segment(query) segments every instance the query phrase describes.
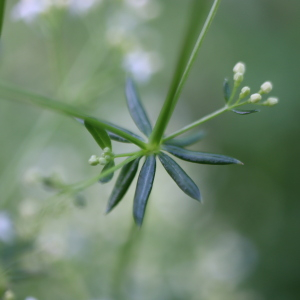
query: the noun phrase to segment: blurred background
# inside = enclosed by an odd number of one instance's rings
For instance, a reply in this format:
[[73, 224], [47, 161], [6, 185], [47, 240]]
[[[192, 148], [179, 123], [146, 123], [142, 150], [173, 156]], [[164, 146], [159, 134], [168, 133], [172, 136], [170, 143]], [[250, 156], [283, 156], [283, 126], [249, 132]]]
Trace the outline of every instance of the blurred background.
[[[121, 299], [204, 300], [300, 300], [300, 244], [299, 157], [300, 149], [299, 98], [300, 4], [298, 0], [253, 0], [249, 1], [227, 0], [222, 3], [189, 78], [168, 129], [169, 133], [223, 106], [222, 85], [224, 77], [231, 78], [233, 65], [241, 60], [248, 65], [244, 83], [256, 91], [264, 81], [271, 80], [274, 86], [273, 95], [279, 97], [280, 103], [273, 108], [263, 107], [260, 113], [246, 116], [227, 113], [202, 125], [208, 135], [191, 149], [234, 156], [244, 162], [245, 166], [204, 166], [179, 162], [200, 187], [204, 201], [203, 206], [184, 195], [159, 164], [143, 227], [138, 233], [130, 252], [126, 243], [132, 223], [133, 188], [128, 192], [125, 198], [111, 214], [105, 216], [106, 203], [114, 183], [97, 184], [73, 198], [53, 198], [56, 192], [53, 181], [71, 183], [92, 177], [100, 171], [99, 167], [90, 167], [87, 161], [92, 154], [101, 154], [98, 146], [80, 124], [69, 118], [29, 105], [0, 99], [0, 293], [11, 290], [17, 299], [38, 300], [114, 300], [117, 280]], [[0, 80], [81, 107], [93, 114], [137, 132], [126, 108], [124, 85], [126, 72], [132, 73], [151, 119], [154, 123], [166, 95], [190, 13], [190, 0], [97, 0], [73, 1], [11, 0], [7, 5], [0, 55]], [[128, 251], [125, 261], [125, 273], [118, 277], [116, 268], [124, 251]], [[114, 152], [119, 153], [130, 149], [127, 145], [114, 144]], [[208, 10], [213, 1], [204, 0]]]

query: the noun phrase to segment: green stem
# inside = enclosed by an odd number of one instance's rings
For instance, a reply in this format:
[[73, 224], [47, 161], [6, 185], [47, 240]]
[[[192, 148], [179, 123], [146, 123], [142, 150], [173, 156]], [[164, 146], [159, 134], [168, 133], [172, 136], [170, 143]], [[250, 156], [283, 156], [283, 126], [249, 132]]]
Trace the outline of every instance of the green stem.
[[184, 85], [187, 79], [193, 65], [195, 61], [200, 48], [209, 29], [219, 6], [222, 0], [215, 0], [210, 11], [202, 29], [197, 40], [189, 59], [186, 66], [182, 76], [176, 89], [174, 97], [172, 91], [169, 93], [161, 111], [152, 133], [150, 137], [150, 143], [155, 145], [160, 143], [162, 137], [169, 122], [175, 108], [177, 102], [182, 91]]
[[6, 2], [5, 0], [1, 0], [0, 3], [0, 36], [1, 36], [3, 24], [5, 12], [5, 2]]
[[247, 102], [246, 100], [246, 102], [235, 104], [231, 106], [227, 106], [227, 105], [220, 109], [198, 120], [184, 127], [170, 135], [164, 138], [163, 141], [164, 142], [174, 138], [177, 136], [182, 134], [204, 123], [207, 121], [212, 119], [219, 115], [220, 115], [225, 112], [248, 103]]
[[[29, 101], [37, 105], [62, 113], [66, 114], [70, 116], [86, 120], [90, 122], [93, 126], [103, 128], [112, 132], [130, 141], [138, 146], [143, 149], [147, 149], [147, 145], [143, 142], [136, 138], [110, 125], [95, 118], [82, 113], [76, 108], [70, 105], [39, 95], [12, 87], [0, 84], [0, 92], [7, 92], [9, 96], [13, 98], [13, 101], [17, 99], [23, 101], [27, 101], [18, 97], [27, 97]], [[3, 95], [5, 97], [8, 95]]]
[[119, 253], [114, 271], [112, 280], [112, 288], [111, 292], [114, 300], [124, 300], [124, 294], [122, 289], [122, 285], [128, 277], [128, 273], [127, 272], [130, 265], [132, 255], [132, 251], [136, 245], [138, 230], [134, 222], [132, 225], [125, 243], [123, 245], [119, 250]]
[[140, 153], [140, 151], [137, 151], [133, 152], [120, 154], [116, 154], [115, 153], [114, 158], [118, 158], [131, 156], [136, 154], [139, 153]]

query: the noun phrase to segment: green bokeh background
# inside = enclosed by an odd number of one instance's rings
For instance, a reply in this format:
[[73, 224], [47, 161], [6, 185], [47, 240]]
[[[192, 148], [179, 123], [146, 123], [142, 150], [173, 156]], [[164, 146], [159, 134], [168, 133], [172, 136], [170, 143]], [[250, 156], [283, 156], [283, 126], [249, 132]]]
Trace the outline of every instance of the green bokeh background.
[[[222, 85], [224, 77], [232, 77], [232, 66], [239, 60], [248, 65], [244, 83], [256, 91], [265, 80], [271, 80], [274, 86], [273, 94], [281, 100], [274, 108], [263, 108], [260, 113], [246, 116], [227, 113], [203, 125], [207, 133], [207, 138], [192, 149], [230, 155], [244, 162], [244, 166], [215, 166], [191, 165], [180, 162], [199, 186], [204, 199], [203, 206], [196, 203], [181, 192], [160, 166], [149, 202], [145, 223], [128, 258], [128, 267], [123, 278], [122, 299], [281, 300], [296, 300], [300, 298], [300, 242], [299, 161], [300, 145], [299, 102], [300, 1], [260, 0], [243, 1], [235, 0], [224, 0], [194, 66], [168, 129], [169, 133], [223, 106]], [[32, 167], [38, 168], [46, 176], [57, 170], [68, 183], [94, 176], [100, 169], [88, 167], [87, 161], [90, 155], [99, 153], [97, 145], [82, 127], [71, 119], [28, 105], [0, 99], [0, 211], [11, 219], [13, 236], [10, 240], [0, 242], [1, 266], [1, 290], [12, 289], [20, 300], [31, 295], [40, 300], [67, 299], [109, 300], [116, 299], [112, 295], [115, 265], [124, 247], [132, 220], [131, 213], [133, 190], [129, 192], [120, 205], [110, 215], [104, 216], [106, 202], [114, 183], [93, 186], [82, 194], [87, 200], [83, 208], [71, 199], [48, 199], [54, 192], [38, 185], [27, 185], [23, 176]], [[72, 16], [62, 11], [57, 11], [32, 24], [11, 21], [10, 12], [15, 2], [8, 3], [0, 52], [0, 80], [61, 100], [79, 104], [94, 115], [136, 131], [127, 111], [124, 95], [125, 72], [121, 67], [124, 48], [130, 47], [130, 42], [118, 48], [107, 46], [107, 23], [113, 23], [114, 13], [125, 9], [122, 1], [105, 1], [86, 16]], [[168, 88], [189, 14], [190, 0], [156, 0], [161, 12], [156, 18], [144, 20], [130, 32], [147, 50], [159, 52], [162, 62], [161, 70], [147, 82], [137, 84], [152, 121], [156, 119]], [[129, 146], [115, 145], [115, 153], [128, 150]], [[55, 28], [49, 29], [49, 21]]]

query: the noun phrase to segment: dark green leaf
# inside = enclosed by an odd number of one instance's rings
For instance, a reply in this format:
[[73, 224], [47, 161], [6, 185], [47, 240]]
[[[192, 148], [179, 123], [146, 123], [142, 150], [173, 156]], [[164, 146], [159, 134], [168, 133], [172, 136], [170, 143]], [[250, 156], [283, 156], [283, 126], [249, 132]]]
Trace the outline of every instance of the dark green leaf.
[[140, 172], [135, 193], [133, 211], [134, 219], [137, 225], [141, 227], [143, 220], [148, 199], [151, 191], [155, 174], [156, 166], [156, 160], [155, 155], [149, 155], [146, 159], [144, 164]]
[[85, 126], [90, 133], [93, 137], [99, 146], [103, 149], [108, 146], [111, 150], [112, 148], [112, 146], [110, 138], [105, 130], [98, 127], [93, 127], [95, 126], [91, 125], [89, 121], [85, 120], [84, 123]]
[[127, 78], [126, 87], [126, 95], [128, 108], [131, 116], [137, 126], [140, 130], [142, 132], [147, 136], [149, 136], [150, 135], [152, 131], [152, 127], [148, 117], [142, 104], [140, 100], [135, 86], [131, 78]]
[[190, 135], [183, 138], [177, 139], [172, 139], [165, 142], [165, 144], [170, 145], [181, 147], [186, 147], [194, 144], [201, 140], [202, 140], [205, 135], [206, 134], [202, 131], [200, 131]]
[[240, 115], [246, 115], [254, 113], [259, 112], [259, 110], [232, 110], [232, 112], [233, 112]]
[[177, 163], [167, 155], [161, 152], [160, 151], [159, 158], [162, 164], [168, 173], [182, 190], [185, 193], [189, 196], [199, 201], [201, 200], [200, 192], [197, 186], [194, 182]]
[[223, 165], [230, 164], [243, 164], [238, 160], [234, 158], [222, 155], [209, 153], [202, 152], [198, 152], [184, 149], [174, 146], [165, 146], [164, 149], [175, 156], [183, 160], [201, 164]]
[[5, 4], [6, 0], [1, 0], [0, 3], [0, 36], [1, 36], [3, 24], [5, 12]]
[[[106, 164], [102, 170], [101, 174], [102, 173], [103, 173], [110, 169], [111, 167], [112, 169], [115, 165], [114, 160], [112, 160]], [[98, 181], [101, 183], [106, 183], [110, 181], [113, 177], [114, 176], [114, 172], [111, 173], [105, 177], [102, 178]]]
[[231, 91], [228, 79], [225, 78], [224, 82], [223, 87], [224, 98], [226, 102], [228, 102], [230, 98], [231, 94]]
[[112, 140], [123, 143], [131, 143], [131, 142], [120, 136], [115, 134], [116, 133], [109, 132], [109, 131], [107, 132], [109, 136], [111, 139]]
[[105, 213], [109, 213], [122, 199], [126, 193], [132, 182], [137, 172], [140, 158], [138, 158], [131, 162], [130, 162], [124, 166], [121, 170], [111, 195], [109, 199], [108, 205]]

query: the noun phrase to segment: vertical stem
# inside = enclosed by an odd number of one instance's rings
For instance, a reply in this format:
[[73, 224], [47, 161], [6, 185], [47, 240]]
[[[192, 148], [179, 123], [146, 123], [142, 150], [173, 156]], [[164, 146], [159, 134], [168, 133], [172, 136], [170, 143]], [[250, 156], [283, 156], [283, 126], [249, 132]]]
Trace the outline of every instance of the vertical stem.
[[170, 91], [164, 104], [154, 128], [152, 134], [150, 138], [150, 143], [155, 144], [159, 144], [166, 128], [168, 124], [174, 110], [179, 97], [193, 65], [195, 61], [200, 48], [208, 31], [216, 13], [219, 6], [222, 0], [215, 0], [206, 20], [202, 29], [199, 35], [195, 45], [188, 61], [182, 76], [176, 89], [174, 97], [172, 91]]
[[111, 292], [114, 297], [113, 299], [116, 300], [121, 300], [125, 299], [123, 293], [123, 288], [122, 290], [124, 279], [128, 278], [127, 274], [126, 274], [130, 265], [132, 252], [133, 248], [136, 244], [137, 237], [138, 233], [138, 229], [134, 223], [132, 223], [128, 236], [127, 240], [124, 244], [119, 250], [119, 254], [114, 271], [113, 277], [112, 290]]

